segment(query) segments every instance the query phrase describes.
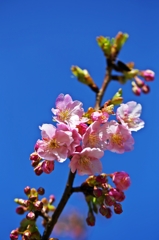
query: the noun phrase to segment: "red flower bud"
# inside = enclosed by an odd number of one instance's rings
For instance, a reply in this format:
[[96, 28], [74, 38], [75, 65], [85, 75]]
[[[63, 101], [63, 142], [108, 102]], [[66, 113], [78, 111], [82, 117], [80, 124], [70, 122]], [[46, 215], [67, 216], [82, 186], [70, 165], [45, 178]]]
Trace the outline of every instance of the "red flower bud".
[[119, 203], [115, 203], [114, 208], [114, 212], [117, 214], [121, 214], [123, 212], [122, 207], [123, 206]]

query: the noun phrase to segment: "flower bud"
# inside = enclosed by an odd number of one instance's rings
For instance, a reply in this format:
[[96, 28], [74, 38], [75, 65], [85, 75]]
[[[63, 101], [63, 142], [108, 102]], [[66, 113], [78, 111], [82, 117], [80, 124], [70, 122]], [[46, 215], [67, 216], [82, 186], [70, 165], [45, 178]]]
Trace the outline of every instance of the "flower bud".
[[47, 174], [51, 173], [54, 169], [54, 161], [52, 161], [44, 160], [41, 166], [44, 173], [45, 172]]
[[131, 184], [129, 175], [125, 172], [123, 171], [121, 172], [116, 172], [112, 174], [112, 180], [116, 186], [117, 188], [118, 189], [122, 191], [128, 189], [128, 188], [130, 185]]
[[35, 215], [34, 212], [29, 212], [26, 216], [27, 219], [30, 220], [34, 220], [35, 219]]
[[14, 230], [12, 230], [10, 234], [10, 239], [13, 240], [17, 240], [18, 238], [18, 229]]
[[97, 176], [96, 176], [95, 180], [97, 180], [95, 181], [101, 184], [106, 183], [107, 182], [107, 178], [106, 174], [103, 173]]
[[37, 176], [40, 176], [43, 172], [43, 170], [41, 166], [42, 165], [38, 165], [38, 166], [34, 168], [34, 171]]
[[142, 88], [142, 92], [145, 94], [149, 93], [150, 91], [150, 87], [149, 86], [145, 84]]
[[124, 192], [121, 191], [117, 189], [113, 188], [112, 187], [109, 191], [109, 196], [112, 196], [116, 201], [121, 202], [125, 199], [125, 195]]
[[114, 197], [113, 197], [108, 194], [107, 194], [105, 198], [105, 203], [107, 206], [111, 206], [114, 205], [115, 201]]
[[141, 75], [144, 77], [145, 81], [153, 81], [155, 76], [155, 75], [154, 71], [147, 69], [149, 70], [141, 71]]
[[41, 211], [43, 207], [43, 202], [38, 200], [38, 201], [35, 202], [34, 205], [37, 211]]
[[45, 189], [41, 187], [40, 186], [37, 190], [38, 194], [40, 195], [44, 195], [45, 193]]
[[24, 208], [26, 207], [20, 206], [16, 208], [16, 213], [20, 215], [24, 214], [24, 212], [28, 209]]
[[132, 85], [132, 89], [133, 93], [137, 96], [140, 96], [141, 92], [141, 89], [137, 86], [135, 82], [133, 80]]
[[138, 77], [137, 76], [134, 78], [136, 83], [139, 88], [142, 88], [140, 87], [144, 86], [144, 81], [143, 81]]
[[114, 208], [114, 212], [117, 214], [121, 214], [123, 212], [122, 207], [123, 206], [119, 203], [115, 203]]
[[24, 193], [27, 195], [31, 194], [30, 193], [31, 188], [28, 186], [24, 188]]
[[34, 153], [30, 154], [30, 160], [33, 161], [31, 160], [38, 161], [41, 159], [38, 155], [37, 152], [32, 152]]
[[50, 195], [49, 199], [49, 203], [52, 204], [55, 200], [55, 196], [54, 195]]
[[93, 193], [96, 198], [101, 197], [103, 193], [101, 189], [97, 188], [94, 187]]
[[23, 232], [23, 236], [25, 240], [30, 240], [31, 234], [32, 233], [28, 230], [27, 230]]
[[89, 211], [88, 213], [88, 217], [86, 219], [87, 225], [90, 226], [94, 226], [95, 224], [95, 217], [92, 211]]

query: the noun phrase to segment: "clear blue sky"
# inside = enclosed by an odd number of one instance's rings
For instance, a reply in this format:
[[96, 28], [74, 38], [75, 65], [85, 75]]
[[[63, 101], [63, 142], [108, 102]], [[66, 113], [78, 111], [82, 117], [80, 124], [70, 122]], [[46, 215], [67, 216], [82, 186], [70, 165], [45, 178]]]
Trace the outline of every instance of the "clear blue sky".
[[[77, 99], [83, 102], [85, 109], [94, 105], [94, 93], [71, 77], [70, 65], [78, 65], [83, 68], [87, 68], [100, 87], [104, 75], [105, 63], [102, 53], [98, 47], [95, 38], [100, 35], [114, 37], [118, 31], [127, 32], [130, 36], [119, 57], [123, 61], [134, 61], [137, 68], [142, 69], [150, 68], [156, 72], [156, 79], [151, 85], [151, 94], [135, 97], [131, 92], [130, 83], [123, 87], [125, 101], [136, 100], [143, 105], [142, 119], [146, 121], [146, 127], [139, 132], [134, 134], [135, 142], [135, 148], [133, 152], [120, 155], [113, 153], [106, 153], [103, 159], [104, 171], [109, 172], [124, 170], [130, 174], [132, 181], [132, 186], [126, 193], [126, 199], [123, 204], [124, 213], [120, 215], [114, 215], [110, 221], [98, 216], [96, 226], [89, 230], [89, 239], [93, 240], [97, 239], [148, 240], [159, 240], [159, 234], [158, 226], [159, 212], [158, 200], [159, 194], [159, 143], [158, 139], [159, 129], [159, 116], [158, 111], [159, 93], [158, 69], [159, 49], [158, 45], [159, 39], [158, 31], [159, 27], [159, 1], [137, 0], [132, 1], [122, 0], [109, 1], [105, 0], [79, 0], [39, 1], [31, 0], [24, 1], [0, 0], [0, 77], [1, 145], [1, 171], [0, 176], [1, 202], [1, 239], [8, 239], [10, 231], [18, 227], [21, 217], [15, 214], [16, 204], [12, 201], [16, 197], [24, 197], [23, 188], [28, 185], [35, 187], [42, 186], [46, 188], [46, 195], [55, 194], [57, 198], [56, 205], [63, 191], [69, 169], [67, 168], [68, 162], [61, 164], [56, 164], [56, 168], [53, 174], [36, 177], [30, 165], [29, 156], [33, 149], [34, 144], [40, 136], [38, 126], [44, 123], [51, 123], [51, 109], [54, 105], [55, 100], [59, 93], [68, 93], [72, 95], [73, 99]], [[86, 206], [82, 196], [72, 195], [67, 207], [76, 205], [85, 216], [87, 215]], [[112, 96], [121, 86], [117, 83], [112, 83], [108, 89], [105, 100]], [[79, 185], [81, 181], [78, 176], [75, 185]]]

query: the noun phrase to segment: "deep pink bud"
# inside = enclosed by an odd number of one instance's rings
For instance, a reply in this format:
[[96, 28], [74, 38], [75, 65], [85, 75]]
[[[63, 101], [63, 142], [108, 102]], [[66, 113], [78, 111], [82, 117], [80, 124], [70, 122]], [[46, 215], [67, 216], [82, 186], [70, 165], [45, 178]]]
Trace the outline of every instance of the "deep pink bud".
[[80, 123], [77, 127], [78, 128], [78, 132], [79, 132], [82, 137], [86, 131], [86, 130], [88, 126], [88, 125], [84, 123]]
[[82, 147], [81, 146], [77, 146], [75, 149], [75, 152], [81, 152], [82, 151]]
[[26, 208], [22, 206], [18, 206], [16, 209], [16, 213], [20, 215], [24, 214], [24, 213], [27, 209]]
[[23, 236], [25, 240], [30, 240], [31, 234], [32, 233], [28, 230], [27, 229], [24, 233], [23, 231]]
[[135, 77], [135, 81], [138, 87], [141, 88], [143, 85], [144, 87], [144, 81], [137, 77]]
[[123, 206], [119, 203], [115, 203], [114, 206], [114, 212], [117, 214], [121, 214], [123, 212], [122, 207]]
[[52, 204], [55, 200], [55, 196], [54, 195], [50, 195], [49, 199], [49, 203]]
[[47, 174], [51, 173], [54, 169], [54, 161], [52, 161], [44, 160], [41, 166], [42, 166], [43, 173], [44, 172]]
[[40, 186], [37, 190], [38, 194], [40, 195], [44, 195], [45, 193], [45, 189], [41, 187]]
[[30, 154], [30, 160], [33, 161], [34, 160], [35, 161], [39, 161], [41, 159], [36, 152], [32, 152], [34, 153]]
[[13, 240], [17, 240], [18, 238], [18, 229], [14, 230], [12, 230], [10, 234], [10, 239]]
[[104, 216], [107, 218], [110, 218], [112, 216], [112, 212], [110, 208], [106, 207], [105, 205], [101, 205], [99, 209], [99, 212]]
[[97, 188], [96, 187], [93, 191], [94, 196], [97, 198], [101, 196], [102, 196], [103, 192], [101, 189]]
[[93, 213], [94, 212], [89, 211], [88, 213], [88, 217], [86, 219], [87, 225], [90, 226], [94, 226], [95, 224], [95, 217]]
[[150, 87], [148, 85], [144, 85], [142, 88], [142, 92], [145, 94], [149, 93], [150, 91]]
[[116, 188], [122, 191], [127, 190], [131, 183], [130, 178], [128, 174], [126, 172], [122, 171], [123, 172], [116, 172], [112, 174], [112, 180], [116, 186]]
[[151, 70], [144, 70], [146, 71], [142, 71], [141, 73], [145, 80], [146, 81], [153, 81], [155, 76], [155, 73]]
[[33, 212], [29, 212], [26, 216], [27, 219], [30, 220], [34, 220], [35, 218], [35, 214]]
[[107, 179], [106, 174], [103, 173], [97, 176], [96, 176], [95, 180], [97, 180], [95, 181], [101, 184], [108, 182], [107, 181]]
[[43, 207], [43, 202], [42, 202], [38, 200], [38, 201], [35, 202], [34, 205], [37, 211], [41, 211]]
[[112, 196], [116, 201], [121, 202], [125, 199], [125, 195], [124, 192], [121, 191], [115, 188], [111, 188], [109, 191], [109, 196]]
[[24, 193], [27, 195], [31, 194], [30, 193], [31, 188], [28, 186], [24, 188]]
[[105, 204], [108, 206], [110, 206], [114, 205], [115, 201], [114, 197], [111, 196], [107, 194], [105, 198]]
[[42, 170], [41, 164], [39, 165], [38, 166], [34, 168], [34, 171], [37, 176], [40, 176], [43, 172], [43, 168]]
[[39, 147], [39, 144], [37, 142], [34, 147], [34, 150], [37, 151]]

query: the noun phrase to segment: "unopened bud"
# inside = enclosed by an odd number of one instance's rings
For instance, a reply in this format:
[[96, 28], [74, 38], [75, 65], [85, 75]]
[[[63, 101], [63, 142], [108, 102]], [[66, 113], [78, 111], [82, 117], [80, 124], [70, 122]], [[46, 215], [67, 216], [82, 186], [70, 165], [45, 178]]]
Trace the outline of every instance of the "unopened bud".
[[90, 226], [94, 226], [95, 224], [95, 217], [92, 211], [89, 211], [88, 213], [88, 217], [86, 219], [87, 225]]
[[115, 203], [114, 206], [114, 212], [117, 214], [121, 214], [123, 212], [122, 207], [123, 206], [119, 203]]
[[28, 209], [24, 208], [26, 207], [20, 206], [16, 208], [16, 213], [20, 215], [24, 214], [24, 212]]
[[51, 173], [54, 169], [54, 161], [52, 161], [44, 160], [41, 166], [44, 173], [45, 172], [47, 174]]
[[112, 180], [116, 186], [117, 188], [118, 189], [122, 191], [125, 190], [127, 190], [131, 183], [129, 174], [125, 173], [127, 172], [122, 171], [120, 172], [116, 172], [112, 174]]
[[45, 189], [41, 187], [40, 186], [37, 190], [38, 194], [40, 195], [44, 195], [45, 193]]
[[13, 240], [17, 240], [18, 238], [18, 229], [14, 230], [12, 230], [10, 234], [10, 239]]
[[31, 194], [30, 193], [31, 188], [28, 186], [24, 188], [24, 193], [27, 195]]
[[144, 85], [142, 88], [142, 92], [145, 94], [149, 93], [150, 91], [150, 87], [148, 85]]
[[39, 161], [41, 159], [38, 155], [37, 152], [32, 152], [34, 153], [30, 154], [30, 160], [33, 161], [34, 160], [35, 161]]
[[27, 219], [30, 220], [34, 220], [35, 218], [35, 214], [33, 212], [29, 212], [26, 216]]
[[38, 200], [38, 201], [35, 202], [34, 205], [37, 211], [41, 211], [43, 207], [43, 202]]
[[38, 166], [34, 168], [34, 171], [37, 176], [39, 176], [43, 173], [43, 169], [42, 169], [41, 165], [39, 166], [38, 164]]

